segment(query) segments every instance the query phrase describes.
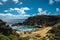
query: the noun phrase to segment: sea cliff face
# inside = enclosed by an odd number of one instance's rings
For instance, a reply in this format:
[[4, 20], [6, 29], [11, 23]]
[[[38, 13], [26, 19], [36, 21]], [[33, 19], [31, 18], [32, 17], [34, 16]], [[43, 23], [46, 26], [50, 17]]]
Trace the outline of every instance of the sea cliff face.
[[60, 16], [53, 16], [47, 15], [49, 16], [45, 15], [39, 15], [41, 16], [36, 16], [30, 17], [22, 23], [25, 25], [35, 25], [48, 26], [52, 26], [60, 22]]

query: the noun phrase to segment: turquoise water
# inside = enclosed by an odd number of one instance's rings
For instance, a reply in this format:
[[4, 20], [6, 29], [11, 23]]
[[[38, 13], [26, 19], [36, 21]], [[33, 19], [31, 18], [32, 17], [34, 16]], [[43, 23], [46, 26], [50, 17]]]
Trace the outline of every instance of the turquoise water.
[[14, 26], [11, 28], [19, 31], [25, 31], [29, 32], [30, 31], [34, 31], [38, 29], [39, 28], [37, 28], [34, 26]]

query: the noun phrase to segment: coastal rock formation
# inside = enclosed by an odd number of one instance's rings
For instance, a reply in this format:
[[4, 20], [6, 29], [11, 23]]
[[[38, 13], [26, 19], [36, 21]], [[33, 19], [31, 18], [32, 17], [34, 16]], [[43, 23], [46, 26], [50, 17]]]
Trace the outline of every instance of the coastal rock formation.
[[60, 23], [60, 16], [56, 16], [48, 15], [40, 15], [36, 16], [30, 17], [22, 23], [25, 25], [30, 25], [37, 26], [35, 25], [44, 26], [52, 26], [58, 23]]

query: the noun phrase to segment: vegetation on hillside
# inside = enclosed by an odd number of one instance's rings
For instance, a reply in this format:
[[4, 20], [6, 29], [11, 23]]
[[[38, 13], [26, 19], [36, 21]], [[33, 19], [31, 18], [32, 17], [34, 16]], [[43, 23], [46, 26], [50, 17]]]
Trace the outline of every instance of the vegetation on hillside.
[[18, 38], [19, 37], [15, 34], [15, 30], [13, 30], [13, 29], [8, 26], [10, 25], [6, 25], [6, 22], [3, 22], [1, 19], [0, 22], [0, 40], [17, 40]]
[[18, 37], [20, 36], [16, 34], [15, 31], [14, 29], [13, 31], [13, 29], [9, 27], [10, 26], [5, 23], [7, 22], [5, 22], [0, 19], [0, 40], [29, 40], [25, 37], [26, 38], [20, 37]]
[[56, 26], [58, 27], [54, 27], [49, 31], [50, 35], [49, 33], [49, 39], [52, 40], [60, 40], [60, 25]]
[[33, 25], [46, 26], [52, 26], [59, 22], [60, 22], [60, 16], [51, 16], [47, 15], [49, 16], [45, 15], [39, 15], [41, 16], [36, 16], [30, 17], [22, 23], [25, 25]]

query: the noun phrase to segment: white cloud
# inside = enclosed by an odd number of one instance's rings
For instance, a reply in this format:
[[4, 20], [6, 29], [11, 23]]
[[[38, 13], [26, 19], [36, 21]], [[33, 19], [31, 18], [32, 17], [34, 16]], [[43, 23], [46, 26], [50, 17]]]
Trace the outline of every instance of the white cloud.
[[14, 8], [14, 10], [20, 10], [20, 8]]
[[32, 14], [32, 16], [36, 16], [38, 14]]
[[23, 14], [17, 15], [16, 15], [9, 13], [3, 14], [5, 13], [0, 13], [0, 16], [32, 16], [28, 14], [22, 15]]
[[60, 2], [60, 0], [55, 0], [56, 2]]
[[1, 3], [0, 1], [0, 5], [3, 5], [2, 1]]
[[11, 8], [8, 10], [4, 10], [4, 12], [10, 12], [14, 10], [15, 9]]
[[[23, 17], [21, 18], [30, 17], [32, 15], [26, 14], [25, 10], [29, 10], [31, 9], [27, 7], [23, 7], [21, 8], [11, 8], [8, 10], [4, 10], [4, 12], [7, 12], [6, 14], [2, 13], [0, 13], [0, 16], [4, 16], [7, 18], [19, 18]], [[15, 15], [11, 13], [8, 13], [8, 12], [13, 12], [11, 11], [16, 11], [20, 14], [19, 15]], [[2, 17], [0, 17], [0, 18], [1, 18]]]
[[10, 13], [4, 14], [4, 13], [0, 13], [0, 16], [11, 16], [14, 15]]
[[10, 7], [10, 11], [15, 9], [11, 8]]
[[22, 13], [20, 14], [25, 14], [26, 13], [25, 10], [31, 10], [27, 7], [25, 7], [21, 8], [18, 12]]
[[16, 15], [9, 13], [3, 14], [5, 13], [0, 13], [0, 19], [25, 19], [31, 16], [32, 15], [27, 14], [23, 15], [22, 14], [18, 15]]
[[47, 11], [46, 10], [42, 12], [42, 14], [47, 15]]
[[31, 10], [27, 7], [23, 7], [23, 8], [20, 9], [22, 10]]
[[57, 13], [59, 10], [60, 12], [60, 9], [58, 8], [56, 8]]
[[2, 0], [2, 2], [7, 2], [7, 0]]
[[24, 3], [22, 2], [19, 3], [20, 5]]
[[8, 10], [4, 10], [4, 12], [8, 12]]
[[38, 15], [45, 15], [46, 13], [46, 11], [43, 11], [42, 8], [38, 8], [38, 13], [39, 11]]
[[14, 10], [21, 14], [25, 14], [26, 13], [25, 10], [30, 10], [30, 8], [26, 7], [22, 7], [24, 8], [10, 8], [10, 11]]
[[38, 8], [38, 13], [39, 11], [38, 15], [50, 15], [50, 12], [47, 12], [47, 10], [43, 10], [42, 8]]
[[55, 2], [53, 0], [49, 0], [49, 4], [51, 5]]
[[23, 16], [32, 16], [27, 14], [26, 14]]
[[18, 0], [13, 0], [13, 2], [18, 3], [20, 1]]
[[51, 5], [56, 2], [60, 2], [60, 0], [49, 0], [49, 4]]
[[42, 8], [38, 8], [38, 12], [41, 13], [43, 11]]

